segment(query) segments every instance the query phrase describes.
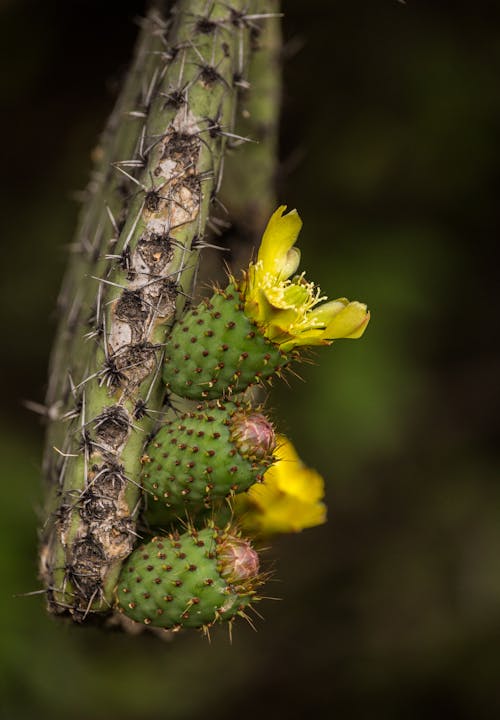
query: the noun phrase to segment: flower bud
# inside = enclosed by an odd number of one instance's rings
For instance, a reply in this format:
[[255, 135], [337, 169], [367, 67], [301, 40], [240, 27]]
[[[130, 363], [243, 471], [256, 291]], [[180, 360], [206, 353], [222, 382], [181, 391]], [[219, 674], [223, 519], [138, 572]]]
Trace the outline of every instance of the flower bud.
[[257, 553], [252, 547], [249, 541], [235, 536], [228, 536], [217, 550], [217, 554], [220, 564], [220, 572], [222, 577], [230, 583], [234, 585], [238, 585], [256, 577], [259, 572], [259, 558]]
[[274, 430], [268, 419], [261, 413], [253, 413], [238, 412], [233, 415], [232, 421], [231, 439], [237, 447], [240, 454], [244, 457], [249, 459], [262, 460], [271, 457], [276, 445], [276, 440]]

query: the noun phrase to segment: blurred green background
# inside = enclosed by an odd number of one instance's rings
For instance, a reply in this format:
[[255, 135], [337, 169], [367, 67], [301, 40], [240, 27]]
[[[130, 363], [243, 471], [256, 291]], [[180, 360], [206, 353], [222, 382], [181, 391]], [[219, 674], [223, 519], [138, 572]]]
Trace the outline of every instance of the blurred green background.
[[500, 718], [500, 483], [498, 457], [498, 265], [500, 130], [500, 7], [499, 2], [454, 0], [382, 0], [285, 2], [284, 30], [287, 41], [281, 151], [280, 200], [298, 208], [305, 222], [301, 238], [304, 269], [332, 296], [368, 301], [373, 319], [362, 341], [337, 343], [332, 350], [318, 353], [318, 365], [300, 368], [306, 382], [274, 388], [270, 403], [304, 458], [327, 478], [329, 524], [276, 542], [270, 555], [276, 562], [276, 579], [268, 591], [283, 601], [261, 603], [257, 634], [241, 622], [231, 647], [224, 629], [213, 633], [212, 644], [189, 632], [168, 643], [59, 624], [45, 615], [43, 597], [13, 597], [40, 587], [36, 575], [37, 512], [41, 502], [40, 463], [44, 428], [21, 404], [23, 399], [42, 400], [54, 324], [53, 310], [79, 208], [71, 195], [87, 183], [91, 150], [110, 110], [133, 45], [142, 2], [36, 2], [4, 0], [0, 4], [2, 67], [0, 90], [3, 153], [1, 205], [3, 377], [0, 444], [3, 467], [0, 556], [0, 674], [2, 709], [7, 719], [54, 718], [125, 720], [331, 716], [338, 718]]

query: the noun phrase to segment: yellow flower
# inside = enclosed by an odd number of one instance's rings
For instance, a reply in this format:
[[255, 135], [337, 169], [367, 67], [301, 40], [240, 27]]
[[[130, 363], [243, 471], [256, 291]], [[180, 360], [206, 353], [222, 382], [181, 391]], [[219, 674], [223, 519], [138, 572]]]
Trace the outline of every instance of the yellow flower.
[[259, 535], [266, 535], [300, 531], [305, 528], [316, 526], [326, 522], [326, 505], [322, 502], [324, 495], [324, 479], [314, 470], [304, 465], [297, 454], [291, 442], [283, 436], [277, 436], [276, 462], [265, 473], [263, 482], [254, 484], [248, 491], [235, 497], [234, 511], [246, 531]]
[[365, 304], [341, 298], [325, 303], [320, 290], [311, 282], [306, 281], [303, 273], [295, 276], [300, 260], [300, 252], [294, 245], [303, 223], [295, 209], [285, 215], [286, 206], [280, 206], [271, 217], [264, 233], [256, 261], [250, 265], [240, 286], [245, 298], [245, 313], [257, 323], [265, 335], [285, 352], [302, 345], [325, 345], [339, 338], [360, 338], [368, 323], [370, 315]]

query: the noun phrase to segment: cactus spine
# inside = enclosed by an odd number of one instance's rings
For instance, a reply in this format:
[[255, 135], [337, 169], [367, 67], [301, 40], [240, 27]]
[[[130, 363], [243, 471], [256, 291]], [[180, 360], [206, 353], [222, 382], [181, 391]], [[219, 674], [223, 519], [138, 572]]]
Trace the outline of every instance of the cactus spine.
[[136, 523], [141, 500], [138, 482], [144, 438], [152, 430], [154, 413], [162, 409], [163, 393], [159, 380], [166, 329], [180, 312], [190, 294], [212, 201], [219, 189], [226, 134], [232, 130], [236, 99], [235, 78], [245, 77], [251, 25], [245, 19], [249, 4], [239, 1], [207, 5], [199, 0], [180, 0], [168, 21], [159, 6], [144, 21], [133, 67], [98, 150], [100, 162], [89, 189], [78, 232], [75, 254], [60, 296], [60, 327], [53, 355], [47, 402], [52, 422], [48, 430], [45, 472], [49, 482], [48, 519], [42, 535], [41, 573], [48, 590], [49, 609], [55, 613], [69, 613], [76, 621], [110, 609], [122, 561], [130, 554], [136, 537]]

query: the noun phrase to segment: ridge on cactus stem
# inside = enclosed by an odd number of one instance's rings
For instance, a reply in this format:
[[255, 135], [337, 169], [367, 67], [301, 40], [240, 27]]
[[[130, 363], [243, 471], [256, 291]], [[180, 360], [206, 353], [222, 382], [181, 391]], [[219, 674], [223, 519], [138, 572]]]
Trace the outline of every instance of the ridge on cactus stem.
[[230, 283], [224, 290], [216, 289], [213, 296], [185, 314], [173, 328], [166, 346], [163, 370], [163, 377], [168, 389], [182, 397], [193, 399], [215, 399], [245, 391], [249, 386], [280, 375], [292, 361], [300, 359], [299, 349], [304, 346], [329, 345], [336, 339], [362, 337], [371, 316], [365, 304], [341, 298], [326, 302], [319, 288], [305, 279], [304, 273], [296, 274], [300, 259], [300, 252], [294, 245], [303, 223], [295, 209], [284, 215], [285, 205], [278, 208], [271, 217], [264, 233], [256, 262], [251, 263], [239, 280], [230, 276]]
[[297, 346], [329, 344], [339, 338], [360, 338], [365, 331], [370, 315], [366, 305], [357, 301], [349, 302], [345, 297], [323, 303], [327, 298], [322, 296], [320, 289], [311, 282], [306, 281], [303, 273], [295, 276], [300, 260], [300, 251], [294, 246], [302, 226], [300, 217], [295, 209], [285, 215], [286, 206], [282, 205], [272, 215], [264, 232], [256, 263], [251, 263], [239, 286], [245, 298], [245, 312], [262, 330], [264, 335], [286, 352]]
[[324, 495], [324, 481], [319, 473], [302, 462], [291, 442], [285, 436], [278, 436], [275, 454], [277, 460], [266, 473], [262, 483], [255, 484], [247, 492], [235, 497], [233, 506], [235, 518], [247, 533], [255, 535], [269, 535], [301, 531], [306, 528], [317, 526], [326, 522], [326, 506], [323, 501]]

